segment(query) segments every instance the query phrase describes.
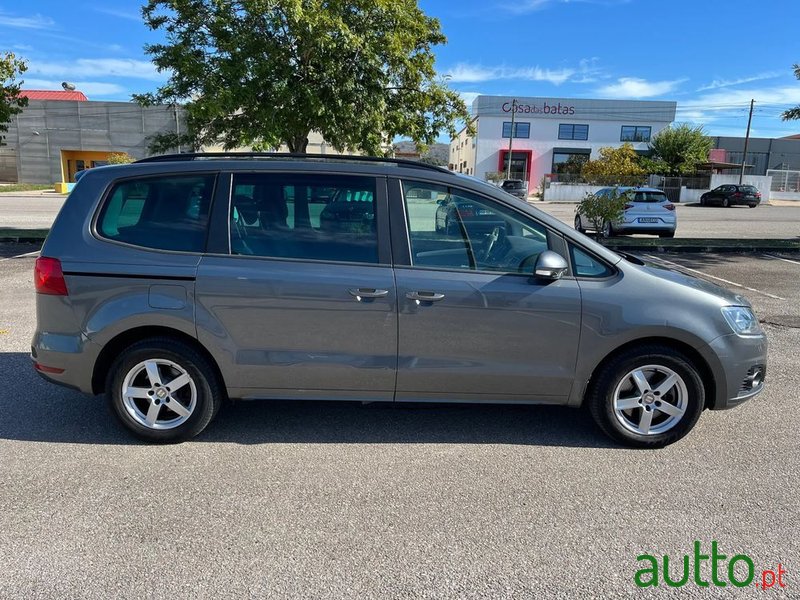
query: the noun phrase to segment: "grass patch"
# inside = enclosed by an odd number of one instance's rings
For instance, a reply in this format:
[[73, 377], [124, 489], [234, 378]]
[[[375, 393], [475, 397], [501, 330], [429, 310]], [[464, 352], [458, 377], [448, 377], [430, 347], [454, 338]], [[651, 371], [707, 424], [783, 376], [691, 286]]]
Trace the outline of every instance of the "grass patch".
[[7, 193], [27, 191], [40, 191], [47, 190], [54, 191], [54, 186], [51, 184], [33, 184], [19, 183], [17, 184], [0, 185], [0, 193]]

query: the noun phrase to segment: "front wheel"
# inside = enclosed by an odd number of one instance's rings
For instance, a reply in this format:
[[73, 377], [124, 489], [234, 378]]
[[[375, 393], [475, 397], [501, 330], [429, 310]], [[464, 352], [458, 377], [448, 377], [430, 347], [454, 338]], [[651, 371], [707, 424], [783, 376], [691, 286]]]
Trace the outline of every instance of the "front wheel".
[[705, 392], [699, 373], [690, 359], [677, 350], [664, 346], [655, 345], [633, 348], [616, 356], [604, 365], [591, 384], [587, 397], [588, 406], [595, 421], [606, 434], [618, 442], [632, 447], [657, 448], [676, 442], [687, 434], [697, 422], [705, 404]]
[[722, 207], [726, 208], [730, 207], [730, 201], [726, 196], [722, 201]]
[[223, 392], [214, 370], [207, 360], [192, 347], [182, 342], [167, 338], [153, 338], [136, 343], [121, 353], [110, 369], [107, 379], [106, 392], [114, 412], [122, 424], [136, 436], [149, 441], [171, 442], [188, 439], [199, 434], [212, 420], [222, 403]]

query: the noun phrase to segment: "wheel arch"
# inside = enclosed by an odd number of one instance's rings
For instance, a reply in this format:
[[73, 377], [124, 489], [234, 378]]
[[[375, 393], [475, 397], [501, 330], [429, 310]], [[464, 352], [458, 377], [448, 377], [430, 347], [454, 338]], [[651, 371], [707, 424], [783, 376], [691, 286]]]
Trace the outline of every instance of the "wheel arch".
[[583, 405], [587, 394], [607, 364], [617, 356], [639, 346], [657, 345], [668, 347], [685, 355], [697, 369], [703, 384], [705, 395], [705, 401], [704, 408], [709, 408], [715, 404], [717, 397], [717, 383], [714, 370], [704, 355], [688, 343], [673, 338], [656, 336], [652, 336], [628, 341], [607, 353], [603, 359], [599, 361], [592, 371], [580, 396], [580, 405]]
[[99, 354], [94, 366], [92, 376], [92, 390], [94, 394], [99, 394], [104, 391], [109, 368], [110, 368], [116, 357], [128, 347], [140, 341], [150, 338], [167, 338], [176, 340], [190, 346], [204, 357], [212, 367], [222, 389], [226, 390], [224, 378], [218, 364], [210, 352], [195, 338], [177, 329], [161, 326], [142, 326], [129, 329], [120, 333], [106, 343]]

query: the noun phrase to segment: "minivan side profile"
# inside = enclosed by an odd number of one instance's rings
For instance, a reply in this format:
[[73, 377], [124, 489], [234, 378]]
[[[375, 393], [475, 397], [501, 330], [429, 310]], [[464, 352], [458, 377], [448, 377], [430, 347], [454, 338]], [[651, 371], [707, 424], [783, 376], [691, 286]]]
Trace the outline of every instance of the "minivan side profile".
[[[45, 379], [91, 394], [105, 393], [119, 421], [136, 436], [153, 441], [186, 440], [202, 432], [226, 400], [323, 400], [586, 405], [600, 428], [618, 442], [637, 447], [662, 447], [687, 435], [705, 409], [729, 409], [761, 392], [765, 382], [767, 341], [747, 299], [709, 283], [616, 254], [544, 213], [489, 184], [428, 165], [392, 159], [213, 153], [153, 157], [133, 164], [92, 170], [75, 186], [52, 227], [35, 266], [37, 323], [31, 351], [34, 367]], [[442, 207], [448, 207], [448, 226], [441, 224]]]

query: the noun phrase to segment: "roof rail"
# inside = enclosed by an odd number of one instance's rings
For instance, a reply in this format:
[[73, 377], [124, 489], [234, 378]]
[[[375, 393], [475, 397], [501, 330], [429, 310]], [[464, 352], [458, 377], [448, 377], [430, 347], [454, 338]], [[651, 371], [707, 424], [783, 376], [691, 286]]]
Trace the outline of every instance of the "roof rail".
[[134, 162], [139, 163], [166, 162], [181, 161], [192, 161], [198, 159], [262, 159], [285, 160], [304, 160], [308, 159], [317, 160], [372, 163], [393, 164], [406, 167], [431, 170], [448, 173], [453, 173], [443, 167], [406, 159], [351, 155], [307, 154], [268, 152], [199, 152], [189, 153], [170, 154], [151, 156]]

